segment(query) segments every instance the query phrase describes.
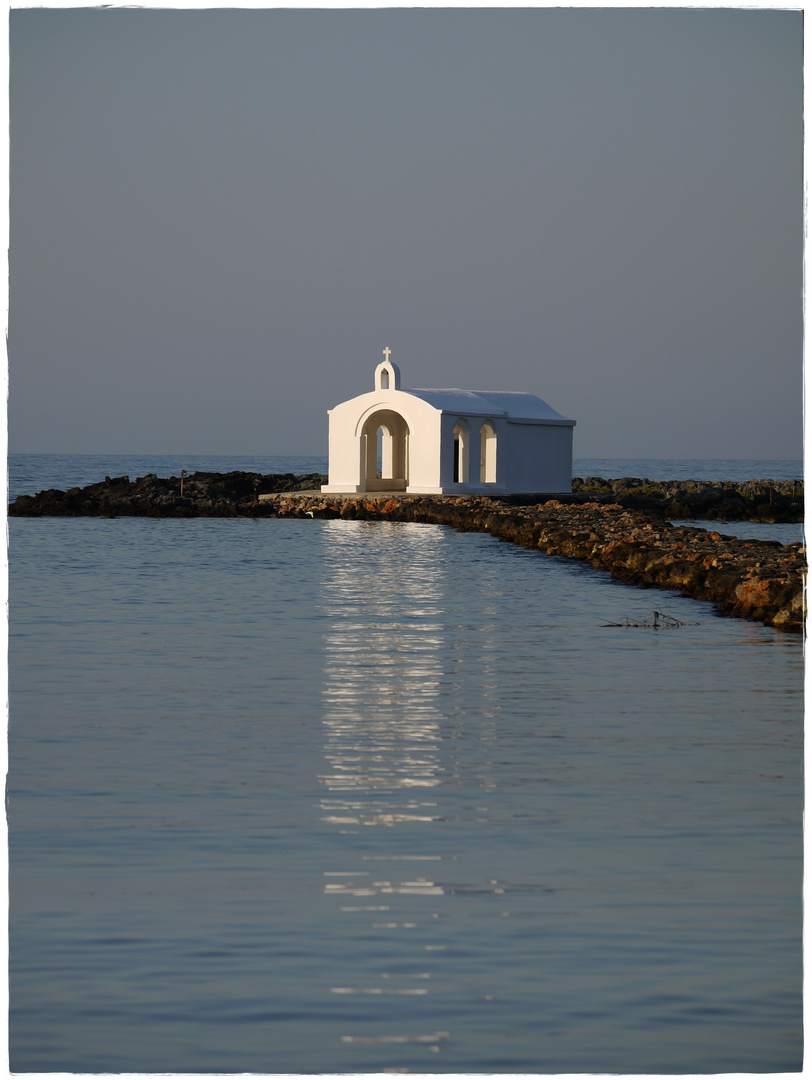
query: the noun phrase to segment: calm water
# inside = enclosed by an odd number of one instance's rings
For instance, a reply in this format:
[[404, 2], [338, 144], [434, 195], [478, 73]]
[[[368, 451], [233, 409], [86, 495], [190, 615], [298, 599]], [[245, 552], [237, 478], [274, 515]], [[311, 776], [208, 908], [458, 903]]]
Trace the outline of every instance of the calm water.
[[[14, 1071], [495, 1072], [666, 1072], [787, 1071], [801, 1068], [802, 651], [797, 638], [713, 615], [708, 606], [665, 593], [630, 589], [587, 567], [435, 526], [295, 520], [156, 520], [127, 518], [10, 520], [10, 1055]], [[606, 628], [604, 624], [656, 608], [692, 624], [667, 632]]]

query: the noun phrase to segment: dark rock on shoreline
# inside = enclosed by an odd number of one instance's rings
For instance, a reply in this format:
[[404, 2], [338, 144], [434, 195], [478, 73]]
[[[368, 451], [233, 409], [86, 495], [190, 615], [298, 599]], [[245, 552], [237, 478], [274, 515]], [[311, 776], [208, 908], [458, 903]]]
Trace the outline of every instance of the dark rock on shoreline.
[[328, 480], [324, 474], [263, 474], [234, 471], [226, 474], [198, 472], [183, 478], [171, 477], [165, 480], [152, 473], [131, 482], [128, 476], [109, 478], [81, 489], [73, 488], [66, 492], [51, 488], [34, 496], [19, 496], [8, 508], [8, 516], [84, 516], [221, 517], [244, 516], [257, 506], [258, 497], [265, 494], [317, 489]]
[[196, 473], [189, 477], [161, 479], [152, 473], [135, 481], [120, 477], [65, 492], [53, 489], [31, 496], [19, 496], [8, 508], [9, 516], [302, 517], [410, 521], [444, 524], [461, 530], [487, 531], [498, 538], [553, 555], [581, 560], [633, 585], [671, 590], [713, 603], [719, 613], [752, 619], [783, 630], [802, 632], [804, 625], [805, 549], [799, 544], [739, 540], [702, 529], [671, 526], [668, 518], [702, 518], [712, 520], [803, 521], [803, 485], [796, 482], [751, 481], [747, 484], [688, 482], [665, 484], [634, 479], [607, 481], [593, 477], [573, 482], [573, 494], [511, 497], [390, 495], [322, 495], [318, 489], [327, 477], [317, 474]]
[[746, 520], [772, 523], [785, 522], [802, 522], [804, 511], [804, 486], [802, 481], [777, 481], [766, 479], [735, 483], [724, 481], [651, 481], [647, 479], [631, 478], [608, 480], [599, 477], [573, 478], [573, 493], [581, 496], [588, 495], [595, 502], [613, 501], [628, 508], [657, 508], [666, 519], [684, 519], [729, 521]]

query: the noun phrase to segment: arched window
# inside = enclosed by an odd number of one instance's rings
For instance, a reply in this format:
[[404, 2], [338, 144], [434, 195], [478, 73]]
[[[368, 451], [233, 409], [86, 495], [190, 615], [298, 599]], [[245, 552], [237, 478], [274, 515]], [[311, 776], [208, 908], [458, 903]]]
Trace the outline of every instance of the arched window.
[[453, 483], [467, 483], [469, 479], [469, 433], [466, 423], [460, 419], [453, 430], [454, 444], [453, 471]]
[[496, 456], [497, 442], [494, 427], [489, 423], [484, 423], [480, 430], [480, 483], [496, 483]]
[[380, 389], [385, 390], [389, 390], [390, 380], [389, 372], [386, 368], [382, 368], [380, 375]]

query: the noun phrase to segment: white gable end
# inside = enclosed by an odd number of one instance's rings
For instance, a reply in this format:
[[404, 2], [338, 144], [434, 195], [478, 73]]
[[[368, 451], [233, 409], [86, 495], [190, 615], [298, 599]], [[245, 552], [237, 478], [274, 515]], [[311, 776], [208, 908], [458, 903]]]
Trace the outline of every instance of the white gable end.
[[329, 482], [321, 489], [326, 492], [396, 491], [433, 494], [562, 492], [571, 490], [573, 420], [567, 419], [535, 395], [513, 392], [481, 392], [458, 389], [402, 389], [400, 372], [386, 349], [384, 362], [375, 367], [374, 390], [343, 402], [329, 411]]

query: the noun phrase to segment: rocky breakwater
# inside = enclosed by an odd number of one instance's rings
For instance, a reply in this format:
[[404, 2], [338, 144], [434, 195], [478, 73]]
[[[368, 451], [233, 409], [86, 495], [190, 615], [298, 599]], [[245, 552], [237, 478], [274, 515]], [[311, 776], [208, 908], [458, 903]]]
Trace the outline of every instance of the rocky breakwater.
[[112, 478], [85, 487], [66, 490], [50, 489], [32, 496], [22, 495], [9, 505], [8, 516], [80, 516], [221, 517], [249, 516], [258, 505], [259, 495], [313, 489], [328, 481], [325, 475], [264, 474], [234, 471], [229, 473], [194, 472], [191, 476], [162, 478], [152, 473], [131, 482], [128, 476]]
[[606, 502], [566, 502], [553, 497], [532, 505], [516, 505], [506, 501], [475, 497], [363, 496], [279, 495], [262, 501], [275, 516], [410, 521], [443, 524], [465, 531], [487, 531], [498, 538], [551, 555], [577, 559], [609, 572], [614, 577], [640, 587], [656, 587], [713, 603], [720, 614], [751, 619], [785, 631], [803, 632], [805, 613], [804, 585], [806, 570], [805, 548], [799, 543], [784, 546], [774, 541], [741, 540], [698, 528], [671, 526], [659, 512], [637, 510]]
[[606, 479], [599, 477], [575, 478], [572, 483], [572, 490], [578, 498], [586, 498], [599, 502], [615, 502], [629, 509], [655, 509], [668, 519], [684, 519], [730, 521], [746, 520], [773, 523], [802, 522], [804, 513], [804, 486], [802, 481], [751, 480], [746, 482], [695, 481], [654, 481], [638, 478]]

